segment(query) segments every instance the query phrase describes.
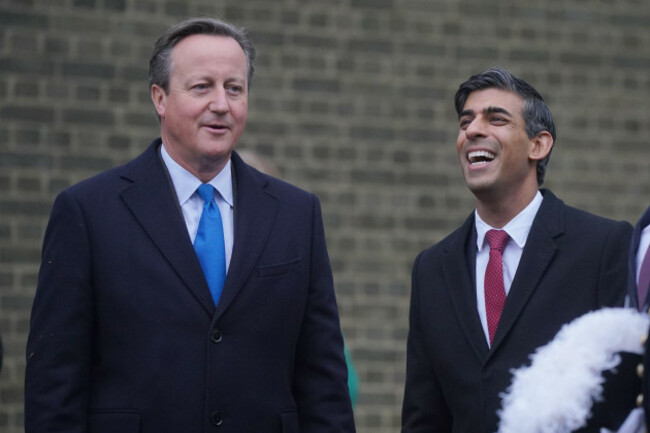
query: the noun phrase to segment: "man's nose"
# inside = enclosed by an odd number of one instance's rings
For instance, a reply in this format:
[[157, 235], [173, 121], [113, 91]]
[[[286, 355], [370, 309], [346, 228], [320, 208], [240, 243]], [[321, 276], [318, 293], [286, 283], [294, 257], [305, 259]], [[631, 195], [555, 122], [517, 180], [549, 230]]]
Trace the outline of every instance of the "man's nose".
[[223, 113], [229, 111], [229, 106], [227, 97], [225, 89], [221, 89], [217, 88], [213, 93], [212, 91], [210, 103], [208, 107], [211, 111], [219, 113]]
[[466, 125], [465, 132], [467, 138], [471, 139], [485, 136], [485, 123], [478, 117], [473, 119], [470, 123]]

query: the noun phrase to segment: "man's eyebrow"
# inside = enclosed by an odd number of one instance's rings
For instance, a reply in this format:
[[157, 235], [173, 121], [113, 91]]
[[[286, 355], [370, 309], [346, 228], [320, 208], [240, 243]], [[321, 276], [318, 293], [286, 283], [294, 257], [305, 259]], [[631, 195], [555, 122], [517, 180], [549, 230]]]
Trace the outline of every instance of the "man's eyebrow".
[[466, 116], [470, 116], [474, 115], [474, 111], [470, 109], [465, 109], [460, 112], [458, 116], [459, 120], [462, 117]]
[[490, 106], [483, 110], [485, 114], [495, 114], [493, 113], [505, 114], [511, 117], [512, 117], [512, 114], [504, 108], [500, 107], [499, 107]]
[[[512, 114], [504, 108], [495, 106], [489, 106], [481, 111], [485, 114], [504, 114], [512, 118]], [[465, 116], [474, 116], [475, 114], [474, 110], [470, 109], [466, 109], [461, 111], [458, 117], [459, 119]]]

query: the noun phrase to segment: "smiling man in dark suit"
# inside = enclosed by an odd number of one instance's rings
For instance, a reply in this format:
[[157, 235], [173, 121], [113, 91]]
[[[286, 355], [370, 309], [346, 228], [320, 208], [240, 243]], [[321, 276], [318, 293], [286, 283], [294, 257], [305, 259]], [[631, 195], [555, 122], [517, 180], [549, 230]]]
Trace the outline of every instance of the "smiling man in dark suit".
[[245, 128], [249, 90], [253, 73], [254, 47], [245, 31], [215, 19], [191, 19], [172, 27], [157, 41], [150, 63], [151, 96], [160, 120], [161, 139], [156, 140], [135, 160], [69, 188], [56, 198], [46, 236], [27, 349], [25, 424], [27, 433], [64, 432], [148, 433], [209, 432], [354, 432], [342, 340], [319, 203], [315, 196], [250, 168], [233, 150]]
[[527, 363], [530, 354], [553, 338], [563, 324], [594, 309], [623, 304], [626, 283], [626, 260], [631, 228], [628, 223], [610, 221], [567, 206], [547, 189], [540, 190], [556, 134], [551, 113], [540, 95], [532, 86], [503, 69], [495, 68], [474, 76], [460, 86], [455, 98], [459, 124], [457, 147], [461, 168], [467, 184], [476, 199], [476, 209], [456, 231], [418, 256], [413, 267], [410, 324], [407, 349], [407, 372], [402, 421], [402, 433], [446, 432], [491, 433], [497, 430], [500, 396], [511, 382], [511, 370]]

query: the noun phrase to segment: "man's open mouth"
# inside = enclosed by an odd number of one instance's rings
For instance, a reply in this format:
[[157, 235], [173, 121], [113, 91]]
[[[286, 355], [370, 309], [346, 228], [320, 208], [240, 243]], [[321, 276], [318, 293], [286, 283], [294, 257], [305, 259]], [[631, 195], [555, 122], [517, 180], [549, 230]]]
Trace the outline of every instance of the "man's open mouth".
[[496, 156], [495, 154], [484, 150], [478, 151], [472, 151], [467, 154], [468, 161], [472, 164], [485, 163], [491, 162]]
[[210, 129], [215, 131], [219, 131], [226, 130], [227, 128], [227, 126], [214, 124], [215, 125], [204, 125], [206, 126]]

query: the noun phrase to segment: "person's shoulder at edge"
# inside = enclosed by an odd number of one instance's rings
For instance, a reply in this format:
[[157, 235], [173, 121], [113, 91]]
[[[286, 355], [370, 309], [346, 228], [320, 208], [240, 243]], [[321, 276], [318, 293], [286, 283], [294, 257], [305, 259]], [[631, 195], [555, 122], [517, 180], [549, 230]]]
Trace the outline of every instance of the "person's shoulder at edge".
[[[593, 231], [598, 230], [598, 227], [605, 229], [609, 227], [617, 226], [629, 228], [631, 230], [631, 224], [627, 221], [621, 220], [617, 220], [596, 214], [567, 204], [553, 193], [549, 188], [542, 188], [541, 191], [545, 199], [549, 198], [563, 207], [563, 211], [565, 215], [564, 222], [571, 224], [577, 228], [581, 228], [588, 231]], [[542, 202], [542, 206], [544, 206], [544, 202]], [[599, 233], [593, 233], [597, 235]]]

